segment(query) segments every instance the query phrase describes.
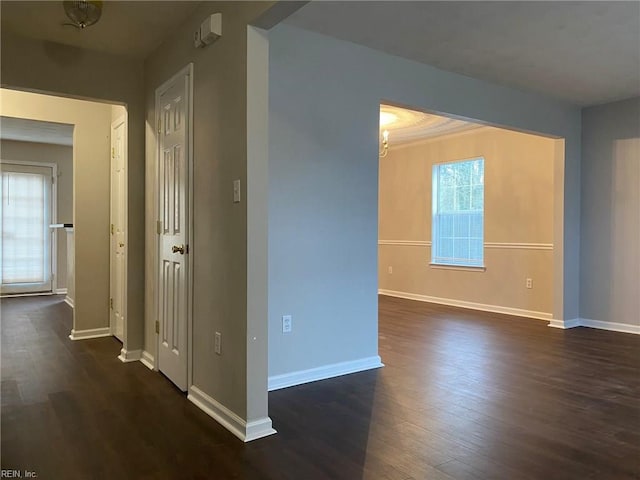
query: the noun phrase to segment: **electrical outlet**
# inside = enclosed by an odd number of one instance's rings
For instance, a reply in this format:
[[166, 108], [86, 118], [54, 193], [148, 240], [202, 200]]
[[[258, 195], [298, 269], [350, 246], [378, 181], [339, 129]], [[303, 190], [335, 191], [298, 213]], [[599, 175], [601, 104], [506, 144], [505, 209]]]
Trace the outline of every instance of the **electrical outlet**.
[[531, 289], [533, 288], [532, 284], [532, 280], [531, 278], [527, 278], [526, 281], [526, 287], [527, 289]]
[[282, 332], [285, 333], [291, 333], [292, 331], [292, 316], [290, 315], [286, 315], [282, 316]]
[[391, 274], [393, 273], [393, 268], [394, 267], [390, 266], [388, 268], [388, 273]]
[[219, 332], [215, 332], [215, 337], [214, 350], [216, 354], [221, 355], [221, 333]]

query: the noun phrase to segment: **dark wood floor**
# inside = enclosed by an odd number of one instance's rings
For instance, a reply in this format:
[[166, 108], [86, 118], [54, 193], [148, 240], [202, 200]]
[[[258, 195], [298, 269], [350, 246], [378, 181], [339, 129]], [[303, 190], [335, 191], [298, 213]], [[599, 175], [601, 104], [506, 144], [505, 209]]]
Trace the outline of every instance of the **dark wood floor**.
[[37, 471], [38, 479], [321, 479], [344, 480], [375, 479], [627, 479], [640, 477], [640, 337], [583, 328], [564, 331], [548, 328], [545, 322], [462, 310], [384, 297], [380, 297], [380, 353], [387, 367], [270, 393], [270, 415], [279, 434], [244, 445], [186, 399], [162, 376], [137, 363], [123, 364], [115, 358], [121, 346], [112, 337], [75, 342], [67, 338], [71, 325], [70, 309], [56, 297], [2, 299], [2, 408], [1, 468]]

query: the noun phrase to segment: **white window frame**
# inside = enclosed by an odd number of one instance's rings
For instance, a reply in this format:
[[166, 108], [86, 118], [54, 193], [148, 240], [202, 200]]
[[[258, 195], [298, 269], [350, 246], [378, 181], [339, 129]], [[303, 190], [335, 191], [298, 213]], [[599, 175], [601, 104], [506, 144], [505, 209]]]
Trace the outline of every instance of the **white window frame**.
[[[43, 162], [0, 159], [0, 163], [7, 165], [14, 165], [32, 167], [43, 167], [51, 169], [52, 177], [52, 181], [50, 186], [49, 213], [49, 224], [57, 224], [57, 187], [58, 183], [57, 168], [57, 164], [50, 162]], [[54, 294], [58, 290], [57, 285], [57, 239], [56, 230], [49, 227], [49, 233], [50, 237], [49, 241], [50, 251], [48, 252], [51, 278], [51, 291], [47, 291], [32, 293], [11, 293], [11, 289], [5, 293], [1, 294], [1, 297], [39, 295], [49, 295]]]
[[486, 271], [484, 250], [485, 240], [485, 190], [485, 180], [483, 184], [482, 227], [482, 260], [480, 264], [470, 263], [449, 263], [441, 261], [436, 261], [435, 254], [437, 247], [438, 237], [437, 233], [436, 218], [438, 214], [438, 198], [439, 180], [437, 172], [441, 166], [482, 160], [483, 164], [483, 171], [486, 162], [483, 156], [475, 157], [457, 160], [436, 163], [432, 165], [431, 173], [432, 175], [432, 202], [431, 225], [431, 251], [429, 265], [432, 268], [450, 269], [472, 271]]

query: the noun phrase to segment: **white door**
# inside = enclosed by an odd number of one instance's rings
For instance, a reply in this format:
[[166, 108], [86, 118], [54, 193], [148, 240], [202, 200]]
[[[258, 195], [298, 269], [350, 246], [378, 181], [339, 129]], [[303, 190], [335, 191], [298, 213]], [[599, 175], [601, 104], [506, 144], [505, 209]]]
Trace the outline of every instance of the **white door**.
[[127, 196], [126, 169], [126, 117], [122, 116], [111, 125], [111, 265], [110, 269], [111, 285], [111, 296], [110, 301], [111, 315], [111, 326], [112, 332], [120, 341], [124, 342], [124, 329], [126, 306], [126, 203]]
[[186, 257], [188, 253], [187, 191], [188, 179], [187, 159], [189, 146], [188, 141], [189, 75], [185, 73], [177, 76], [157, 92], [157, 108], [159, 129], [158, 186], [159, 216], [158, 227], [159, 237], [158, 332], [159, 336], [158, 369], [162, 372], [184, 392], [187, 388], [187, 348], [188, 282]]
[[1, 201], [0, 211], [2, 235], [1, 239], [0, 294], [10, 294], [52, 292], [51, 266], [51, 243], [53, 234], [50, 226], [52, 215], [52, 195], [53, 171], [51, 167], [11, 164], [3, 162], [1, 166]]

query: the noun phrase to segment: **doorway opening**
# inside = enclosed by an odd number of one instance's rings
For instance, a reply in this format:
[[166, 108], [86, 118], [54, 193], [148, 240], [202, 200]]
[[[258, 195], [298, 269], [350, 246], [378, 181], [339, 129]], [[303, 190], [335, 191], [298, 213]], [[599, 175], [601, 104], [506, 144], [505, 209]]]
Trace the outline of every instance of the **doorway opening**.
[[2, 116], [0, 120], [0, 136], [2, 155], [2, 180], [1, 184], [2, 196], [1, 214], [2, 220], [2, 261], [1, 290], [2, 296], [25, 295], [68, 294], [67, 243], [64, 225], [72, 222], [73, 194], [73, 129], [73, 125]]
[[[23, 249], [39, 242], [43, 244], [45, 253], [31, 256], [39, 262], [45, 257], [43, 270], [36, 273], [45, 278], [50, 270], [50, 284], [41, 282], [35, 289], [37, 294], [65, 294], [64, 301], [72, 307], [73, 323], [70, 338], [74, 340], [115, 335], [123, 344], [120, 360], [131, 361], [127, 354], [126, 302], [127, 198], [127, 110], [121, 105], [69, 98], [52, 94], [31, 93], [3, 88], [0, 92], [2, 101], [0, 105], [3, 171], [3, 221], [24, 225], [37, 218], [43, 233], [34, 237], [36, 229], [26, 230], [21, 241]], [[3, 229], [3, 265], [10, 265], [14, 270], [32, 268], [27, 257], [12, 246], [11, 231]], [[33, 172], [18, 172], [9, 164], [18, 161], [47, 163], [53, 179], [47, 183]], [[51, 213], [35, 216], [35, 206], [49, 205]], [[34, 207], [29, 211], [14, 208], [18, 199]], [[41, 186], [43, 194], [36, 198], [35, 193]]]
[[0, 167], [2, 202], [0, 209], [2, 228], [2, 266], [0, 291], [3, 295], [12, 294], [49, 294], [54, 291], [53, 280], [56, 274], [54, 263], [55, 251], [53, 237], [54, 232], [50, 232], [51, 222], [55, 222], [56, 212], [54, 201], [55, 196], [53, 183], [56, 176], [56, 164], [19, 163], [3, 161]]
[[390, 296], [546, 320], [554, 318], [554, 271], [558, 257], [554, 255], [554, 174], [556, 162], [563, 161], [563, 140], [501, 128], [463, 119], [381, 104], [380, 110], [379, 215], [379, 293]]

